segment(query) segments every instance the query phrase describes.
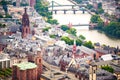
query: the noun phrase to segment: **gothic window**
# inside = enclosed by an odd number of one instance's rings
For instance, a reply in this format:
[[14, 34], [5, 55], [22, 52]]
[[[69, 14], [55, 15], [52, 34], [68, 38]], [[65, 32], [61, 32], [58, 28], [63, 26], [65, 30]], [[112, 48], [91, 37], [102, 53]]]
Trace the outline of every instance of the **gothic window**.
[[39, 63], [41, 63], [41, 59], [39, 59]]
[[28, 29], [26, 29], [26, 33], [28, 33]]

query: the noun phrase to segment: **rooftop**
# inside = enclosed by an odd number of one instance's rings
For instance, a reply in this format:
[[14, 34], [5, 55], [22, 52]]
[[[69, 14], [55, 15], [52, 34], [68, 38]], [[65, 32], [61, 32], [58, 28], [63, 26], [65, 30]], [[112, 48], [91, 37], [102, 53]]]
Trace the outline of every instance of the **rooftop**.
[[20, 68], [20, 70], [24, 70], [36, 68], [38, 66], [34, 63], [28, 62], [21, 62], [23, 63], [13, 64]]

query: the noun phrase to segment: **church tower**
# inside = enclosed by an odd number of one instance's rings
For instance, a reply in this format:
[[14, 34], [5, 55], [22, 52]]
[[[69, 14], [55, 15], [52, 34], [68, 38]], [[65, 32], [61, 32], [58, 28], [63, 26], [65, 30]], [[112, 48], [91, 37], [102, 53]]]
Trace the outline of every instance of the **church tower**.
[[97, 80], [96, 73], [97, 69], [97, 65], [91, 64], [89, 70], [89, 80]]
[[27, 8], [24, 8], [25, 11], [22, 17], [22, 38], [26, 38], [29, 33], [30, 35], [30, 28], [29, 21], [29, 17], [27, 13]]
[[74, 57], [76, 53], [76, 40], [74, 40], [73, 49], [72, 51], [73, 55]]

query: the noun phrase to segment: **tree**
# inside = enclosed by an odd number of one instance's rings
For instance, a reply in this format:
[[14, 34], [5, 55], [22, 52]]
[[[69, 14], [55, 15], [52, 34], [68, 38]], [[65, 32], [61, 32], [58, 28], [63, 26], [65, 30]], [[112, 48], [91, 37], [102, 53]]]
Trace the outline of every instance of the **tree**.
[[97, 12], [99, 13], [97, 14], [101, 14], [105, 12], [104, 11], [102, 8], [99, 8]]
[[67, 30], [67, 33], [72, 34], [74, 36], [76, 36], [76, 29], [74, 28], [69, 28], [71, 29]]
[[76, 45], [79, 46], [81, 46], [83, 42], [79, 39], [76, 40]]
[[57, 20], [55, 19], [48, 19], [47, 22], [51, 24], [58, 24]]
[[7, 14], [8, 10], [7, 3], [8, 5], [8, 2], [4, 0], [2, 0], [0, 3], [2, 6], [6, 14]]
[[78, 4], [82, 3], [82, 0], [72, 0], [74, 1], [78, 3]]
[[64, 32], [65, 31], [69, 30], [69, 27], [65, 25], [62, 25], [61, 28]]
[[100, 30], [102, 30], [104, 26], [104, 22], [103, 21], [99, 21], [96, 28]]
[[46, 21], [51, 24], [58, 24], [58, 21], [56, 19], [52, 19], [52, 13], [50, 12], [49, 11], [47, 6], [45, 2], [41, 0], [36, 0], [36, 5], [34, 7], [38, 13], [42, 16], [46, 18]]
[[72, 40], [68, 37], [67, 36], [63, 36], [62, 38], [61, 36], [61, 40], [65, 41], [66, 44], [73, 45], [73, 40]]
[[78, 38], [83, 41], [86, 39], [83, 35], [79, 35], [79, 37]]
[[92, 9], [93, 7], [93, 5], [89, 4], [87, 4], [87, 8], [89, 9]]
[[91, 41], [87, 41], [89, 42], [85, 41], [87, 42], [83, 43], [83, 45], [89, 48], [94, 49], [94, 47]]
[[13, 2], [13, 6], [16, 6], [16, 2]]
[[50, 38], [56, 38], [56, 35], [52, 34], [51, 33]]
[[98, 9], [102, 8], [102, 3], [100, 3], [102, 2], [98, 3]]
[[101, 66], [101, 68], [109, 72], [113, 73], [114, 71], [114, 69], [112, 67], [108, 66]]
[[44, 27], [42, 31], [44, 32], [49, 30], [50, 28], [51, 27], [46, 27], [45, 29]]
[[20, 6], [28, 6], [28, 3], [20, 3]]
[[12, 18], [12, 16], [8, 14], [6, 14], [5, 18]]
[[105, 33], [108, 35], [118, 38], [120, 38], [120, 23], [118, 22], [110, 22], [107, 26], [103, 28]]
[[91, 19], [89, 20], [93, 23], [97, 23], [98, 21], [102, 21], [102, 20], [99, 15], [92, 15]]

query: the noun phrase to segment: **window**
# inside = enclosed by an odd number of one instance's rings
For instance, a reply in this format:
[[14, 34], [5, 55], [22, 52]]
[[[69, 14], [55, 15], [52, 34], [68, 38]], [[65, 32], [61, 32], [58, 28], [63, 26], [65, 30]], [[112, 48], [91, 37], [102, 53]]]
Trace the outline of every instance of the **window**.
[[41, 63], [41, 59], [39, 59], [39, 63]]
[[0, 70], [2, 67], [2, 62], [0, 62]]
[[93, 73], [96, 73], [96, 70], [94, 70]]

